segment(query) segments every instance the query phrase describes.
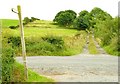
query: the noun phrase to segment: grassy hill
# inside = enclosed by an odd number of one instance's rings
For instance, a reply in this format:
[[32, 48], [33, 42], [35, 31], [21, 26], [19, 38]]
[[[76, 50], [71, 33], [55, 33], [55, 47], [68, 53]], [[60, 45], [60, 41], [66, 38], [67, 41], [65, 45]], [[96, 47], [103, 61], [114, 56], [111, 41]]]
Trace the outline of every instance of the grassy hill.
[[[41, 20], [36, 20], [36, 21], [28, 23], [27, 25], [24, 25], [24, 29], [26, 45], [27, 55], [30, 56], [40, 55], [44, 56], [48, 55], [53, 56], [62, 56], [66, 55], [69, 56], [77, 54], [80, 54], [83, 49], [84, 45], [85, 45], [86, 37], [87, 33], [85, 31], [81, 31], [67, 27], [64, 27], [56, 25], [57, 24], [51, 21]], [[11, 38], [15, 40], [13, 43], [13, 44], [18, 45], [16, 44], [20, 43], [20, 30], [19, 28], [13, 29], [7, 28], [12, 25], [16, 25], [18, 24], [18, 20], [4, 19], [2, 19], [3, 37], [6, 37], [7, 39], [11, 39]], [[90, 41], [89, 48], [90, 53], [92, 54], [96, 53], [97, 54], [98, 52], [94, 43], [91, 39]], [[105, 47], [105, 50], [109, 53], [115, 55], [117, 55], [118, 52], [110, 49], [109, 47]], [[16, 54], [17, 56], [21, 55], [21, 46], [15, 46]], [[62, 41], [64, 42], [61, 46], [60, 42], [56, 42], [59, 44], [56, 44], [56, 45], [50, 42], [50, 40]], [[95, 32], [98, 33], [100, 33], [100, 31]], [[112, 45], [118, 42], [114, 42]], [[93, 46], [94, 44], [94, 48], [90, 48]], [[101, 38], [100, 36], [99, 34], [99, 38]], [[61, 49], [59, 48], [57, 47], [61, 47]], [[17, 42], [16, 40], [14, 39], [17, 39]]]
[[[84, 31], [79, 31], [74, 29], [61, 27], [57, 25], [53, 22], [52, 21], [36, 20], [38, 21], [31, 22], [28, 24], [24, 26], [24, 31], [25, 35], [26, 45], [27, 55], [30, 56], [42, 55], [44, 56], [48, 55], [53, 56], [68, 56], [78, 54], [82, 51], [83, 47], [85, 44], [86, 32]], [[21, 46], [18, 46], [18, 45], [20, 42], [20, 30], [18, 27], [17, 29], [3, 28], [3, 37], [5, 37], [11, 41], [15, 47], [16, 53], [17, 56], [21, 55]]]

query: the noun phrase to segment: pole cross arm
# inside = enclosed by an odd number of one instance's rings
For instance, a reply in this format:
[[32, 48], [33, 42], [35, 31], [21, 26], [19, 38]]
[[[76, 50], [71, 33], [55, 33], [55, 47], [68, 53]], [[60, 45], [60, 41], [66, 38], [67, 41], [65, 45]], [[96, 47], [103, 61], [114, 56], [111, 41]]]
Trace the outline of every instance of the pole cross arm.
[[12, 12], [16, 13], [17, 14], [19, 13], [17, 12], [16, 11], [13, 7], [12, 10], [11, 8]]

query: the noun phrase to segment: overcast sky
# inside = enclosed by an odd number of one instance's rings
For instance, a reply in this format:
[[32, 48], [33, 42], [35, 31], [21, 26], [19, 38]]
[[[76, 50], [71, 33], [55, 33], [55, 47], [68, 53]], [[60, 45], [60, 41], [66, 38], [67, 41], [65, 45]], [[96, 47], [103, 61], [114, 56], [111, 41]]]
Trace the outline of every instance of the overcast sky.
[[0, 0], [0, 18], [4, 18], [17, 19], [17, 14], [15, 14], [11, 12], [11, 8], [13, 8], [17, 9], [17, 5], [21, 5], [22, 9], [22, 17], [24, 18], [25, 16], [32, 17], [30, 16], [37, 17], [40, 19], [48, 20], [52, 20], [56, 14], [57, 13], [62, 10], [66, 10], [70, 9], [76, 11], [74, 12], [78, 13], [82, 10], [86, 10], [91, 11], [94, 7], [98, 7], [109, 13], [114, 17], [118, 15], [118, 1], [120, 0]]

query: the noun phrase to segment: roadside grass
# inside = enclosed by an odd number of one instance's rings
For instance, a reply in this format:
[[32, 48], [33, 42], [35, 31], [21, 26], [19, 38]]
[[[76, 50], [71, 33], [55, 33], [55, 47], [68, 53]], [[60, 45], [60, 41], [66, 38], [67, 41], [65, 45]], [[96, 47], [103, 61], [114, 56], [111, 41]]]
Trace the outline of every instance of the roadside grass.
[[28, 80], [26, 81], [24, 79], [24, 68], [22, 64], [15, 62], [15, 64], [13, 70], [13, 82], [48, 82], [51, 84], [54, 84], [55, 81], [54, 80], [40, 75], [33, 71], [29, 69], [28, 70]]
[[89, 42], [88, 47], [90, 55], [91, 54], [98, 54], [99, 53], [97, 49], [93, 39], [91, 33], [89, 36]]
[[110, 44], [106, 46], [103, 46], [103, 47], [106, 51], [107, 53], [112, 55], [119, 56], [120, 56], [120, 51], [118, 51], [118, 45], [119, 47], [118, 42], [118, 37], [114, 37], [113, 39], [112, 37]]
[[10, 19], [0, 19], [2, 22], [2, 28], [8, 28], [10, 26], [17, 26], [19, 24], [18, 20]]
[[109, 45], [107, 45], [103, 46], [102, 44], [102, 40], [98, 38], [96, 38], [96, 40], [99, 44], [107, 53], [111, 55], [120, 56], [120, 51], [118, 51], [118, 37], [113, 37], [115, 38], [112, 38]]

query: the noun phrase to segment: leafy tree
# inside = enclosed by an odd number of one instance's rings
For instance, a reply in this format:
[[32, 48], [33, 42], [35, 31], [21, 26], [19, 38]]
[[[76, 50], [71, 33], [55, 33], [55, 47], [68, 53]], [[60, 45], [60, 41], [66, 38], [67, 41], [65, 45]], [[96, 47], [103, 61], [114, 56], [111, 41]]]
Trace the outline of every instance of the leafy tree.
[[58, 21], [58, 16], [59, 18], [60, 14], [64, 13], [64, 11], [59, 11], [61, 12], [58, 12], [53, 20], [54, 22], [57, 21]]
[[30, 19], [27, 17], [24, 18], [24, 23], [26, 24], [30, 22]]
[[36, 20], [40, 20], [40, 19], [33, 17], [31, 17], [30, 22], [32, 22]]
[[95, 9], [94, 7], [90, 13], [90, 23], [91, 27], [95, 28], [93, 27], [95, 26], [97, 22], [102, 21], [104, 21], [108, 19], [111, 20], [112, 18], [112, 16], [106, 12], [105, 12], [101, 9], [97, 7], [95, 7]]
[[90, 13], [86, 10], [84, 10], [80, 12], [79, 15], [81, 17], [82, 17], [89, 14]]
[[64, 26], [68, 26], [72, 25], [73, 22], [76, 17], [77, 14], [72, 10], [64, 10], [66, 11], [61, 11], [58, 13], [56, 15], [53, 21], [58, 23], [58, 25]]
[[75, 12], [72, 10], [67, 10], [64, 12], [68, 12], [72, 14], [74, 19], [75, 19], [77, 15], [76, 12]]
[[89, 12], [85, 10], [84, 10], [80, 12], [78, 17], [74, 20], [74, 27], [78, 29], [84, 29], [89, 28]]

